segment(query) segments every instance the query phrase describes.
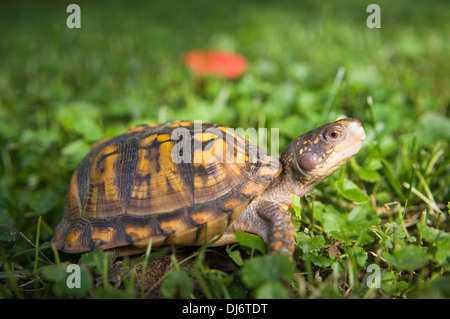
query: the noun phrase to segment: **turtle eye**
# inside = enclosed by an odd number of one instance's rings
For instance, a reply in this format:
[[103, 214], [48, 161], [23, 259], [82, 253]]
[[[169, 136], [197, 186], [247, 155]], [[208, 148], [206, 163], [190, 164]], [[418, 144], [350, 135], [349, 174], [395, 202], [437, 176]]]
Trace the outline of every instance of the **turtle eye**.
[[340, 132], [336, 130], [333, 130], [328, 132], [328, 137], [331, 139], [335, 139], [339, 138], [340, 134]]
[[336, 127], [333, 127], [325, 132], [325, 136], [328, 141], [334, 141], [338, 140], [341, 136], [343, 131]]

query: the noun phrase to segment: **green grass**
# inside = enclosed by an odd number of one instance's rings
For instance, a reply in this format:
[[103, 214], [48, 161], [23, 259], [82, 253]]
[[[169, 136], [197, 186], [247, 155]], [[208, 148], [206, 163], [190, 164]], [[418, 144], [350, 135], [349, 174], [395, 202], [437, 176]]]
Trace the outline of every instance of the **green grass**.
[[[106, 297], [289, 298], [448, 298], [450, 255], [449, 205], [450, 75], [449, 3], [444, 1], [420, 3], [380, 1], [382, 29], [368, 29], [365, 24], [368, 1], [337, 1], [320, 4], [313, 1], [245, 1], [198, 1], [188, 4], [181, 1], [155, 2], [134, 1], [131, 7], [115, 1], [77, 2], [82, 8], [82, 29], [70, 30], [65, 27], [67, 1], [42, 2], [24, 1], [0, 5], [0, 298]], [[134, 124], [190, 119], [223, 123], [231, 127], [279, 128], [281, 149], [300, 134], [343, 115], [360, 118], [368, 136], [359, 155], [299, 201], [291, 214], [298, 234], [295, 263], [280, 256], [267, 256], [259, 237], [239, 235], [240, 244], [219, 248], [182, 249], [173, 255], [169, 250], [149, 251], [141, 256], [124, 259], [121, 267], [113, 265], [108, 254], [94, 252], [81, 258], [82, 286], [79, 290], [66, 288], [67, 266], [78, 259], [50, 249], [49, 242], [60, 219], [70, 176], [93, 142], [122, 133]], [[197, 89], [193, 77], [180, 60], [184, 51], [206, 47], [236, 50], [248, 58], [252, 68], [235, 83], [208, 78], [202, 91]], [[369, 288], [371, 264], [379, 267], [382, 286]], [[156, 280], [142, 275], [142, 268], [145, 274], [162, 273]]]

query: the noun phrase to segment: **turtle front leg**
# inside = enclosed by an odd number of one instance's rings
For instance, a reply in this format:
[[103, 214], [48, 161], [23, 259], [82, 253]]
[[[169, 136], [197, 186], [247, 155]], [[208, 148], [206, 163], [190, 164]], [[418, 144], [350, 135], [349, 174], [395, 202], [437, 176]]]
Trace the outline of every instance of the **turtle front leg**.
[[295, 249], [295, 234], [293, 225], [289, 215], [286, 210], [281, 207], [281, 206], [274, 203], [263, 203], [257, 211], [261, 218], [265, 219], [269, 225], [267, 237], [268, 252], [272, 254], [277, 253], [281, 253], [292, 257]]
[[294, 252], [295, 248], [295, 235], [293, 225], [290, 218], [289, 214], [285, 211], [280, 210], [275, 212], [270, 221], [271, 225], [269, 232], [269, 240], [268, 247], [269, 253], [280, 253], [292, 256]]
[[218, 246], [230, 244], [236, 242], [235, 237], [235, 231], [241, 231], [256, 234], [262, 238], [268, 247], [268, 252], [272, 254], [277, 253], [281, 253], [292, 257], [294, 252], [295, 235], [294, 228], [289, 215], [284, 207], [278, 204], [268, 201], [262, 200], [252, 202], [229, 226], [226, 231], [219, 240], [214, 243], [213, 246]]

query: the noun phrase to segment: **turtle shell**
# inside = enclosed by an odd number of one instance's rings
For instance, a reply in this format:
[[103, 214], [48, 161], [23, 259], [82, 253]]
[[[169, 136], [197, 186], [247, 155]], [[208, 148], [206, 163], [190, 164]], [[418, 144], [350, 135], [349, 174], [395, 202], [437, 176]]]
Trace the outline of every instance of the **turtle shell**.
[[96, 249], [108, 249], [119, 248], [119, 255], [125, 255], [145, 249], [151, 239], [152, 247], [169, 245], [186, 246], [203, 244], [205, 239], [209, 240], [222, 233], [230, 222], [257, 196], [262, 192], [281, 171], [278, 159], [271, 156], [251, 142], [226, 126], [185, 121], [165, 124], [154, 124], [135, 126], [124, 134], [95, 144], [78, 166], [71, 179], [62, 220], [57, 227], [52, 241], [58, 249], [68, 253], [81, 253]]

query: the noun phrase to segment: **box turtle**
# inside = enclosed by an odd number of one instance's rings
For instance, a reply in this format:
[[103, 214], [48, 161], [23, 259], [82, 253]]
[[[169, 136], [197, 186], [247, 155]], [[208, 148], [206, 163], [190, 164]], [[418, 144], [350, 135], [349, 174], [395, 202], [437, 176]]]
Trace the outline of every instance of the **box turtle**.
[[235, 242], [234, 232], [243, 231], [259, 235], [267, 245], [270, 253], [278, 252], [293, 256], [295, 235], [288, 211], [292, 206], [291, 195], [302, 196], [318, 183], [331, 174], [360, 150], [365, 134], [360, 121], [355, 119], [341, 119], [301, 135], [289, 144], [279, 159], [274, 157], [226, 126], [188, 121], [135, 126], [124, 134], [94, 144], [91, 150], [78, 166], [71, 179], [65, 203], [63, 218], [56, 228], [52, 244], [65, 253], [82, 253], [97, 249], [110, 250], [117, 256], [135, 254], [145, 250], [151, 238], [152, 247], [201, 245], [207, 240], [218, 239], [212, 244], [218, 246]]

